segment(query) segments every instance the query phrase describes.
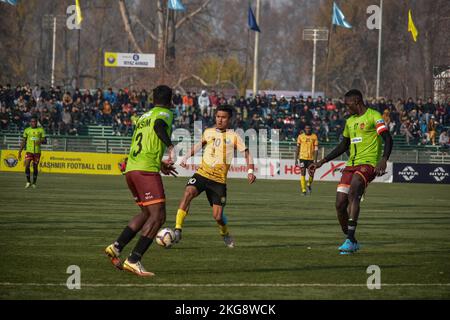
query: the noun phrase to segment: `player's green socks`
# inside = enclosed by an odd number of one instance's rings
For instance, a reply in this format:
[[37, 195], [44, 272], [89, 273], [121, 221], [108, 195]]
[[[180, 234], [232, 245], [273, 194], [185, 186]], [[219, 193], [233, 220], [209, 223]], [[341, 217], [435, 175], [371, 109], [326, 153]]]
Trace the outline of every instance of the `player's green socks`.
[[179, 208], [177, 212], [176, 219], [176, 224], [175, 228], [178, 229], [182, 229], [185, 217], [186, 217], [187, 213], [186, 211], [180, 208]]
[[308, 182], [308, 186], [311, 186], [312, 183], [314, 178], [311, 176], [309, 176]]
[[357, 222], [351, 219], [349, 219], [348, 222], [348, 227], [347, 238], [353, 242], [356, 242], [355, 235], [356, 230]]
[[228, 228], [226, 224], [224, 225], [222, 225], [218, 224], [219, 228], [219, 231], [221, 236], [225, 236], [228, 235], [229, 231], [228, 233]]
[[301, 178], [301, 188], [302, 192], [306, 192], [306, 180], [305, 176], [302, 175]]

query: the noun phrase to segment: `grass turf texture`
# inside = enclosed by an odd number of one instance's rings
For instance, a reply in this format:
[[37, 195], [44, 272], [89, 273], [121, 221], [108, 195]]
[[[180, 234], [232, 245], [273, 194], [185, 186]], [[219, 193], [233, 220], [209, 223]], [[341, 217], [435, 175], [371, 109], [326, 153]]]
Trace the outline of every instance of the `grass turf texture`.
[[[369, 188], [362, 206], [357, 236], [363, 248], [357, 255], [341, 257], [336, 248], [344, 241], [334, 212], [335, 183], [314, 183], [312, 197], [301, 197], [297, 181], [259, 181], [250, 187], [245, 180], [229, 180], [226, 213], [229, 219], [230, 230], [236, 241], [236, 248], [230, 250], [223, 245], [204, 194], [195, 200], [186, 219], [182, 242], [170, 250], [153, 244], [142, 260], [147, 269], [156, 273], [156, 277], [142, 278], [113, 269], [103, 252], [105, 246], [113, 242], [133, 214], [138, 212], [122, 176], [40, 175], [37, 189], [24, 190], [25, 178], [23, 174], [0, 173], [0, 299], [418, 299], [425, 298], [450, 299], [450, 286], [390, 286], [382, 284], [450, 284], [450, 218], [449, 187], [441, 185], [399, 184], [372, 184]], [[164, 178], [167, 201], [167, 226], [173, 227], [178, 202], [183, 192], [187, 178]], [[81, 269], [81, 290], [68, 290], [64, 285], [69, 275], [65, 272], [69, 265], [78, 265]], [[368, 276], [366, 270], [369, 265], [380, 265], [382, 286], [381, 290], [370, 290], [365, 286]], [[264, 287], [244, 286], [222, 287], [212, 284], [270, 284]], [[137, 237], [125, 250], [127, 254], [134, 246]], [[320, 284], [333, 286], [302, 286], [298, 284]], [[167, 286], [172, 284], [187, 284], [179, 287]], [[295, 286], [290, 287], [274, 286], [278, 284]], [[212, 286], [191, 286], [208, 284]]]

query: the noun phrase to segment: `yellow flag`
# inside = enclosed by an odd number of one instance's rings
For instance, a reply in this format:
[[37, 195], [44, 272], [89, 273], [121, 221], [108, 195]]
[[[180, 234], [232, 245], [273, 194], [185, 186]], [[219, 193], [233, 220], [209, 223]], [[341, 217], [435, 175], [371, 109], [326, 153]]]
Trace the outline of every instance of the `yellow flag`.
[[416, 28], [412, 19], [412, 15], [411, 10], [409, 10], [408, 17], [408, 32], [411, 32], [414, 42], [416, 42], [417, 41], [418, 31]]
[[79, 0], [76, 0], [76, 22], [77, 24], [81, 24], [81, 23], [83, 19], [81, 11], [81, 6], [80, 8]]

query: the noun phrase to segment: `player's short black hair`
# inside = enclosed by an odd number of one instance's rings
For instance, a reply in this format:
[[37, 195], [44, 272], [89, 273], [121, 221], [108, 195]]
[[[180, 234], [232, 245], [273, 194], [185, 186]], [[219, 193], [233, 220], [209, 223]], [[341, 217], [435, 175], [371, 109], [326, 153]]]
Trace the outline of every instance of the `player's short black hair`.
[[153, 89], [153, 103], [156, 105], [170, 106], [172, 99], [172, 95], [173, 93], [171, 88], [165, 85], [160, 85]]
[[363, 100], [363, 96], [362, 94], [359, 90], [355, 89], [351, 89], [345, 94], [345, 98], [353, 98], [353, 97], [357, 98], [358, 102], [362, 102]]
[[217, 107], [216, 112], [223, 111], [228, 113], [230, 118], [233, 116], [233, 107], [230, 105], [222, 105]]

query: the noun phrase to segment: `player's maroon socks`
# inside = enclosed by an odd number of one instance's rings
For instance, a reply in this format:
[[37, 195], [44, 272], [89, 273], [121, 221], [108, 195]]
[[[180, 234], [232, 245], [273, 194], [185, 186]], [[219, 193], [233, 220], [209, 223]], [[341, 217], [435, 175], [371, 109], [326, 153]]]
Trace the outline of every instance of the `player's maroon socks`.
[[30, 178], [31, 173], [30, 166], [27, 166], [25, 170], [26, 178], [28, 183], [31, 183]]
[[122, 232], [114, 244], [116, 248], [120, 251], [134, 238], [137, 232], [133, 231], [128, 225]]
[[37, 180], [38, 172], [38, 166], [37, 164], [33, 164], [33, 184], [35, 184]]
[[135, 263], [141, 260], [142, 257], [152, 243], [153, 239], [143, 236], [141, 236], [131, 254], [129, 258], [128, 259], [131, 263]]
[[357, 222], [351, 219], [349, 219], [348, 223], [348, 227], [347, 238], [353, 242], [356, 242], [355, 235], [356, 230]]

